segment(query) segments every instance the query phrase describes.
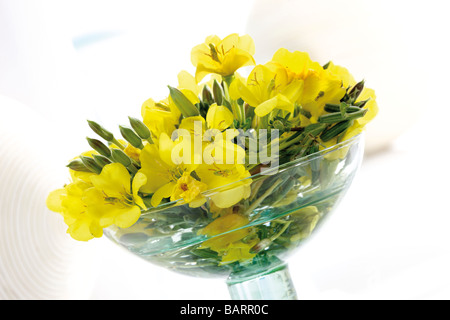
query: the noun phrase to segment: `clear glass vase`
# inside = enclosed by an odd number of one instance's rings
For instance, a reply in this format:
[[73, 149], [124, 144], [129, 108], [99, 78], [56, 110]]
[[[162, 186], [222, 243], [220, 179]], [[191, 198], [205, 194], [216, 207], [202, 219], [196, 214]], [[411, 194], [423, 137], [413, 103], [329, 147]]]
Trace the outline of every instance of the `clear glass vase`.
[[[130, 228], [124, 229], [113, 226], [104, 231], [107, 237], [147, 261], [183, 274], [199, 277], [222, 277], [226, 282], [231, 298], [235, 300], [287, 300], [298, 299], [288, 270], [287, 261], [296, 251], [325, 220], [346, 193], [362, 161], [364, 145], [363, 135], [351, 139], [319, 152], [275, 168], [271, 173], [258, 174], [244, 180], [205, 193], [207, 200], [201, 207], [193, 208], [180, 201], [167, 203], [143, 212], [138, 222]], [[247, 194], [241, 202], [229, 208], [218, 208], [213, 201], [218, 194], [225, 195], [230, 189], [235, 191], [244, 185], [248, 186]]]

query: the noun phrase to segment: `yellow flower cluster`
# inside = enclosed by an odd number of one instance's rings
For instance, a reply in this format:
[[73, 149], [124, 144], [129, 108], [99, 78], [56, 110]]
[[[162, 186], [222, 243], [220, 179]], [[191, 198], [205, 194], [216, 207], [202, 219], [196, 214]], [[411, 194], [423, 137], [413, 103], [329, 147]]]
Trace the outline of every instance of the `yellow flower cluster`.
[[[142, 104], [142, 120], [130, 118], [131, 129], [121, 127], [121, 134], [126, 141], [118, 141], [110, 132], [93, 122], [89, 123], [94, 132], [108, 142], [108, 146], [97, 140], [89, 140], [94, 150], [75, 159], [69, 166], [72, 178], [71, 183], [49, 195], [46, 203], [50, 209], [62, 214], [72, 237], [83, 242], [102, 235], [104, 228], [114, 225], [126, 229], [138, 221], [142, 210], [175, 200], [180, 204], [187, 203], [192, 207], [202, 206], [209, 199], [216, 208], [231, 208], [251, 195], [252, 174], [257, 172], [258, 164], [248, 164], [249, 152], [245, 144], [238, 144], [238, 137], [243, 130], [280, 129], [279, 143], [281, 154], [287, 150], [297, 156], [306, 155], [301, 153], [295, 154], [295, 150], [317, 151], [359, 134], [367, 123], [375, 117], [377, 110], [374, 91], [357, 82], [346, 69], [330, 63], [324, 66], [311, 60], [307, 53], [279, 49], [270, 61], [263, 65], [256, 65], [254, 58], [255, 45], [251, 37], [232, 34], [223, 39], [216, 36], [209, 36], [204, 43], [194, 47], [191, 53], [191, 60], [196, 70], [194, 76], [185, 70], [178, 74], [178, 87], [169, 87], [171, 93], [162, 101], [148, 100]], [[251, 243], [240, 241], [249, 231], [244, 229], [238, 234], [231, 234], [234, 239], [218, 238], [204, 245], [219, 252], [244, 252], [248, 257]], [[203, 234], [215, 235], [245, 224], [247, 218], [238, 214], [231, 214], [218, 218]], [[237, 74], [238, 69], [253, 66], [247, 78]], [[223, 261], [233, 261], [237, 259], [230, 253]], [[309, 135], [298, 135], [307, 130]], [[316, 133], [312, 140], [311, 131]]]
[[87, 241], [95, 237], [102, 237], [103, 229], [113, 225], [123, 228], [131, 227], [139, 218], [141, 214], [141, 209], [145, 209], [145, 205], [138, 192], [141, 186], [146, 183], [147, 178], [141, 174], [136, 174], [133, 180], [125, 167], [119, 163], [113, 163], [104, 167], [100, 175], [92, 173], [81, 173], [71, 170], [72, 182], [61, 189], [53, 191], [47, 199], [47, 205], [50, 210], [61, 213], [68, 227], [68, 231], [75, 240]]

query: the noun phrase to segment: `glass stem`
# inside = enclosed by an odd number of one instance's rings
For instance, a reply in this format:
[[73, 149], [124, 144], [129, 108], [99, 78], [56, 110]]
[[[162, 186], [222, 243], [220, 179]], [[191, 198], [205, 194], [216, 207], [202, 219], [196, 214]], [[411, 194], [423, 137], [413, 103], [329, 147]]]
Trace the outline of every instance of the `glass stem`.
[[297, 300], [297, 295], [288, 268], [286, 264], [281, 264], [271, 268], [270, 268], [260, 273], [238, 275], [240, 274], [231, 275], [227, 280], [228, 289], [232, 300]]

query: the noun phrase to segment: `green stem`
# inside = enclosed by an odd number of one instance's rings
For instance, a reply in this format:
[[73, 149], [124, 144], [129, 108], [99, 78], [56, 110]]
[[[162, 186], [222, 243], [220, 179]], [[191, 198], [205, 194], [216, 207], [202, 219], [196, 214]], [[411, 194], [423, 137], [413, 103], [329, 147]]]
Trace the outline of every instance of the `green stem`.
[[269, 239], [272, 243], [273, 242], [283, 234], [292, 222], [293, 221], [289, 221], [275, 220], [275, 222], [282, 224], [284, 224], [283, 228], [276, 234]]
[[225, 97], [231, 104], [232, 111], [234, 115], [235, 119], [237, 119], [241, 125], [245, 122], [245, 111], [244, 106], [240, 106], [237, 102], [237, 101], [231, 99], [229, 93], [229, 89], [231, 85], [231, 84], [235, 78], [234, 74], [231, 75], [222, 77], [225, 84], [224, 93], [225, 93]]
[[124, 150], [125, 148], [116, 138], [112, 138], [114, 139], [110, 142], [112, 143], [118, 147], [119, 149]]
[[253, 202], [251, 206], [247, 209], [244, 215], [248, 215], [260, 205], [264, 199], [268, 197], [273, 191], [276, 187], [277, 187], [282, 183], [282, 179], [278, 179], [264, 194], [259, 198]]
[[127, 169], [131, 171], [132, 174], [136, 174], [138, 171], [136, 167], [132, 164], [133, 165], [130, 165]]

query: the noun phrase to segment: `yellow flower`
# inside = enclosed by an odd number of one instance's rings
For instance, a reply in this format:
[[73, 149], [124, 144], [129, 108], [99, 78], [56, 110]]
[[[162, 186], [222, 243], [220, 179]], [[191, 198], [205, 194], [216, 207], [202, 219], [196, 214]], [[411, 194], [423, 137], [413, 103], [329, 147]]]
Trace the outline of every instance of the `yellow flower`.
[[92, 239], [95, 237], [101, 237], [103, 234], [103, 230], [99, 223], [99, 219], [96, 219], [88, 214], [86, 205], [82, 200], [85, 191], [93, 186], [80, 180], [78, 180], [62, 188], [49, 193], [46, 204], [49, 209], [62, 215], [68, 228], [67, 232], [76, 240], [83, 241], [87, 241]]
[[[369, 88], [365, 87], [355, 103], [368, 101], [363, 108], [364, 109], [368, 110], [364, 117], [355, 120], [352, 126], [348, 129], [340, 140], [341, 141], [345, 141], [354, 137], [363, 132], [366, 125], [375, 118], [378, 113], [378, 108], [375, 91]], [[356, 86], [357, 82], [347, 69], [343, 67], [335, 65], [334, 63], [330, 62], [327, 69], [331, 73], [341, 81], [344, 88]], [[327, 158], [331, 160], [344, 158], [347, 154], [348, 148], [342, 148], [341, 150], [333, 152], [326, 156]], [[337, 143], [337, 138], [323, 144], [326, 147], [331, 147]]]
[[196, 69], [195, 79], [198, 83], [207, 75], [211, 73], [226, 76], [233, 75], [236, 71], [242, 67], [255, 64], [253, 56], [255, 52], [255, 47], [253, 39], [249, 35], [240, 36], [237, 34], [231, 34], [222, 40], [217, 36], [211, 36], [207, 37], [205, 43], [199, 45], [193, 48], [191, 55], [191, 60]]
[[319, 117], [325, 113], [324, 108], [326, 104], [339, 104], [341, 99], [345, 96], [346, 88], [342, 87], [342, 81], [326, 70], [316, 72], [312, 72], [305, 80], [303, 93], [300, 98], [299, 102], [303, 109], [311, 114], [310, 123], [317, 123]]
[[237, 242], [231, 243], [221, 255], [222, 259], [220, 265], [224, 265], [229, 264], [236, 262], [244, 262], [248, 261], [252, 259], [256, 256], [256, 253], [252, 253], [251, 250], [257, 243], [258, 245], [259, 239], [255, 238], [248, 242], [239, 241]]
[[171, 196], [171, 200], [174, 201], [182, 198], [192, 207], [198, 207], [202, 205], [206, 202], [206, 198], [202, 194], [202, 192], [206, 191], [208, 187], [205, 183], [199, 181], [192, 177], [189, 173], [185, 172], [182, 177], [177, 180], [176, 185], [173, 192]]
[[366, 104], [363, 109], [367, 109], [368, 111], [365, 116], [355, 121], [359, 126], [364, 126], [371, 121], [377, 116], [379, 110], [378, 107], [376, 100], [376, 95], [374, 90], [369, 88], [364, 88], [357, 101], [355, 102], [361, 102], [370, 99]]
[[294, 110], [294, 104], [302, 92], [303, 80], [295, 79], [291, 81], [285, 68], [269, 68], [268, 66], [258, 65], [253, 70], [249, 76], [245, 85], [238, 76], [232, 83], [230, 87], [230, 97], [235, 100], [241, 98], [251, 106], [255, 108], [255, 113], [258, 117], [262, 117], [270, 113], [275, 109], [280, 109], [292, 113]]
[[[177, 196], [182, 195], [177, 190], [177, 181], [186, 174], [190, 174], [196, 167], [195, 163], [192, 156], [179, 163], [174, 163], [172, 159], [172, 154], [176, 151], [182, 151], [185, 143], [187, 148], [191, 148], [191, 143], [183, 140], [173, 142], [167, 134], [162, 133], [159, 140], [159, 147], [154, 144], [149, 144], [145, 146], [141, 153], [140, 159], [141, 163], [141, 168], [139, 172], [143, 173], [148, 179], [145, 185], [142, 186], [141, 191], [144, 193], [153, 194], [151, 201], [152, 206], [157, 207], [164, 198], [169, 198], [173, 201], [178, 200]], [[185, 201], [192, 198], [192, 193], [185, 193], [186, 198]], [[201, 186], [194, 184], [192, 185], [201, 189]], [[181, 154], [181, 158], [187, 155]]]
[[267, 65], [272, 68], [278, 65], [285, 67], [288, 73], [290, 80], [297, 79], [306, 79], [308, 75], [312, 72], [319, 70], [323, 68], [316, 62], [313, 62], [310, 58], [309, 54], [305, 52], [301, 52], [297, 51], [291, 52], [284, 48], [280, 48], [274, 55], [271, 60]]
[[193, 76], [188, 72], [184, 70], [180, 72], [179, 71], [178, 77], [177, 75], [179, 85], [178, 89], [182, 91], [184, 90], [188, 90], [192, 92], [195, 96], [199, 96], [202, 90], [202, 86], [197, 83], [194, 76]]
[[138, 193], [142, 185], [146, 183], [147, 179], [143, 174], [137, 174], [132, 181], [128, 171], [122, 164], [114, 163], [104, 167], [100, 175], [91, 174], [89, 183], [79, 179], [68, 185], [63, 189], [56, 190], [50, 194], [47, 200], [47, 207], [51, 210], [62, 214], [65, 222], [68, 226], [67, 232], [75, 239], [81, 241], [86, 241], [103, 236], [103, 229], [113, 225], [123, 228], [127, 228], [133, 225], [140, 218], [141, 208], [145, 210], [145, 205]]
[[328, 103], [337, 105], [345, 94], [345, 88], [342, 84], [342, 80], [328, 69], [326, 70], [318, 63], [311, 60], [308, 53], [301, 52], [297, 51], [291, 52], [283, 48], [277, 51], [274, 55], [271, 62], [268, 63], [268, 67], [272, 69], [281, 66], [287, 70], [289, 80], [298, 79], [303, 80], [304, 84], [301, 94], [296, 102], [300, 104], [303, 109], [311, 114], [310, 120], [301, 115], [303, 125], [310, 123], [316, 123], [318, 119], [324, 112], [324, 106]]
[[208, 129], [217, 129], [223, 131], [228, 128], [232, 125], [234, 121], [234, 117], [232, 112], [228, 108], [224, 106], [219, 106], [215, 103], [209, 107], [208, 112], [206, 118]]
[[338, 77], [339, 77], [342, 82], [342, 87], [347, 88], [353, 86], [357, 83], [355, 79], [351, 73], [346, 68], [336, 65], [332, 62], [331, 61], [328, 65], [327, 70]]
[[[245, 242], [244, 243], [243, 239], [253, 234], [253, 228], [244, 228], [249, 222], [248, 218], [238, 214], [231, 213], [220, 217], [216, 219], [202, 230], [198, 233], [212, 237], [211, 239], [205, 241], [201, 246], [201, 248], [208, 248], [219, 253], [222, 258], [221, 265], [229, 264], [238, 261], [246, 261], [252, 259], [256, 254], [250, 252], [252, 247], [254, 247], [260, 240], [255, 236], [250, 237], [253, 238]], [[235, 230], [237, 231], [230, 232], [230, 231]]]
[[238, 164], [219, 164], [215, 163], [210, 165], [204, 164], [200, 165], [196, 170], [196, 172], [202, 182], [208, 185], [209, 189], [221, 188], [216, 193], [211, 195], [211, 199], [216, 206], [220, 208], [227, 208], [236, 204], [240, 201], [249, 197], [251, 189], [251, 179], [247, 179], [252, 175], [246, 170], [244, 165]]
[[[355, 103], [366, 101], [369, 100], [365, 105], [363, 109], [367, 109], [368, 111], [364, 117], [360, 118], [355, 121], [358, 127], [362, 127], [374, 119], [378, 113], [378, 106], [376, 100], [375, 90], [365, 87]], [[357, 82], [347, 69], [343, 67], [335, 65], [331, 61], [327, 69], [335, 76], [339, 78], [342, 82], [345, 88], [356, 86]]]
[[183, 119], [180, 124], [178, 129], [183, 129], [188, 131], [192, 136], [199, 134], [203, 135], [206, 129], [206, 123], [205, 119], [201, 116], [195, 116], [191, 117], [188, 117]]
[[[212, 238], [204, 242], [201, 246], [203, 248], [209, 248], [217, 252], [223, 251], [232, 243], [240, 240], [247, 236], [251, 233], [251, 228], [241, 228], [245, 226], [249, 223], [248, 218], [242, 215], [238, 214], [229, 214], [224, 216], [223, 216], [216, 219], [203, 229], [199, 233], [199, 234], [208, 236]], [[229, 232], [236, 229], [239, 229], [233, 232]]]
[[143, 103], [141, 110], [143, 120], [144, 124], [148, 127], [154, 137], [159, 138], [162, 132], [171, 135], [179, 123], [179, 121], [181, 116], [180, 112], [173, 102], [172, 102], [170, 98], [156, 103], [153, 99], [149, 99]]
[[126, 143], [126, 147], [124, 150], [125, 154], [126, 154], [132, 159], [138, 162], [141, 151], [139, 148], [135, 148], [135, 147], [128, 143], [127, 145]]
[[204, 143], [203, 152], [203, 160], [202, 162], [208, 165], [214, 164], [244, 164], [246, 153], [242, 146], [234, 143], [234, 139], [239, 135], [239, 130], [235, 129], [228, 129], [222, 132], [217, 129], [205, 131], [204, 141], [209, 141]]

